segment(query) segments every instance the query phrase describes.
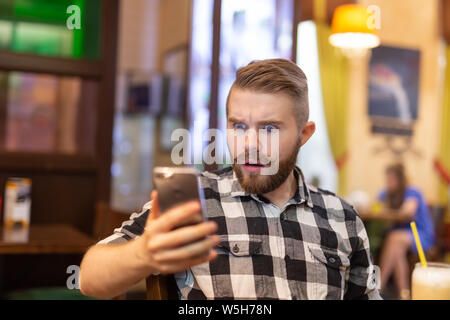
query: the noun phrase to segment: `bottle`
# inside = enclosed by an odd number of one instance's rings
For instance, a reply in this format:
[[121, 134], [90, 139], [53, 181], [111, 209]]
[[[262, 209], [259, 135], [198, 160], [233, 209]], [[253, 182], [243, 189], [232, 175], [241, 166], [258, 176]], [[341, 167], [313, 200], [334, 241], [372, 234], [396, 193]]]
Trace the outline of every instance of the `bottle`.
[[22, 227], [28, 227], [30, 220], [31, 198], [31, 179], [25, 178], [8, 178], [5, 189], [4, 224], [5, 228], [10, 228], [19, 226]]

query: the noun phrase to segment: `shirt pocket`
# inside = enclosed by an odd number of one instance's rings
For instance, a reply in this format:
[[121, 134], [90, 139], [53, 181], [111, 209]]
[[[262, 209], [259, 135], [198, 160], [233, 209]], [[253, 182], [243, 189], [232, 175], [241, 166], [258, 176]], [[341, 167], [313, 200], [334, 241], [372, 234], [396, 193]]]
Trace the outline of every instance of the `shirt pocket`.
[[243, 257], [261, 253], [262, 244], [262, 240], [253, 236], [244, 235], [243, 237], [238, 236], [220, 235], [218, 247], [220, 251], [219, 253], [231, 255], [237, 257]]
[[262, 253], [262, 240], [253, 236], [245, 235], [241, 236], [227, 235], [221, 235], [219, 244], [216, 248], [218, 256], [211, 272], [212, 280], [214, 288], [214, 294], [216, 298], [235, 298], [239, 299], [252, 298], [256, 298], [257, 287], [263, 286], [263, 278], [255, 276], [253, 269], [256, 257]]
[[349, 269], [350, 263], [348, 256], [336, 249], [319, 246], [309, 246], [310, 256], [312, 260], [313, 272], [313, 280], [311, 293], [312, 295], [311, 299], [320, 300], [318, 299], [336, 300], [343, 299], [345, 287], [346, 275]]

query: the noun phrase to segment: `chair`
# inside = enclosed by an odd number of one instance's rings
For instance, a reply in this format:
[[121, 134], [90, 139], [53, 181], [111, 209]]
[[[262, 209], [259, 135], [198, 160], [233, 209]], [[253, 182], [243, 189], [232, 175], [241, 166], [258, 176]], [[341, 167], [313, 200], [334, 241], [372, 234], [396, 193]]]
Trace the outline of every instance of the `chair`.
[[[442, 260], [443, 256], [445, 236], [444, 233], [444, 228], [445, 208], [440, 206], [436, 206], [430, 205], [429, 210], [435, 228], [435, 232], [436, 242], [425, 254], [427, 261], [432, 261], [437, 262]], [[419, 257], [411, 252], [409, 252], [408, 256], [410, 271], [410, 276], [414, 269], [416, 263], [420, 262]]]
[[177, 286], [173, 275], [151, 275], [146, 279], [147, 293], [147, 300], [178, 300]]
[[434, 225], [435, 229], [436, 243], [435, 245], [437, 253], [441, 255], [441, 258], [445, 247], [445, 236], [446, 238], [444, 226], [445, 226], [445, 218], [446, 208], [442, 206], [430, 206], [429, 208], [430, 212]]

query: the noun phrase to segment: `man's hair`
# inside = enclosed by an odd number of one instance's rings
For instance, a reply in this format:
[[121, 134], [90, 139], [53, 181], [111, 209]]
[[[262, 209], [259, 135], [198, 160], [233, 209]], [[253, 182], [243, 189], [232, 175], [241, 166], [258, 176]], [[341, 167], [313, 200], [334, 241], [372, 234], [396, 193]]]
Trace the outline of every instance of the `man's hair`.
[[229, 99], [233, 88], [246, 89], [258, 92], [264, 93], [285, 94], [292, 98], [294, 105], [294, 112], [298, 128], [301, 130], [309, 117], [308, 89], [306, 76], [299, 66], [289, 60], [283, 59], [268, 59], [266, 60], [254, 61], [245, 66], [238, 69], [236, 73], [236, 78], [230, 90], [227, 100], [227, 113]]

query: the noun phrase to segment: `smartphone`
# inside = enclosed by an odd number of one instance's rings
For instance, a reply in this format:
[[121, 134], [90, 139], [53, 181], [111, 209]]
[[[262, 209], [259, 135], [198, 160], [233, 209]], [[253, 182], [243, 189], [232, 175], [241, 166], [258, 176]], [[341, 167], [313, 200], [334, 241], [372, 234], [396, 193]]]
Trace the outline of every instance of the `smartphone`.
[[198, 171], [194, 168], [190, 167], [155, 167], [153, 171], [153, 182], [158, 194], [158, 202], [161, 215], [174, 207], [180, 204], [193, 200], [199, 200], [202, 209], [200, 213], [184, 224], [178, 226], [177, 228], [188, 225], [200, 223], [206, 220], [203, 190], [200, 187]]

